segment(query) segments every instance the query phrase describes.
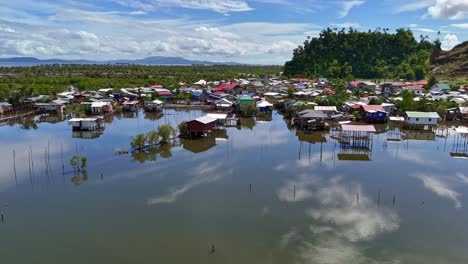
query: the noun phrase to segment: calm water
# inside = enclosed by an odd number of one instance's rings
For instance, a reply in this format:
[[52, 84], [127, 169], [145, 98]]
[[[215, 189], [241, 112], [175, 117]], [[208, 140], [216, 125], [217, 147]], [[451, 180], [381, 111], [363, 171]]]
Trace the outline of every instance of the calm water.
[[[328, 133], [308, 135], [289, 130], [281, 115], [273, 114], [272, 121], [243, 120], [241, 128], [229, 128], [203, 140], [177, 142], [146, 154], [115, 156], [114, 149], [129, 149], [129, 137], [141, 132], [146, 132], [166, 122], [174, 124], [204, 115], [199, 111], [185, 112], [167, 111], [163, 117], [139, 115], [120, 116], [108, 121], [103, 134], [73, 134], [67, 122], [50, 117], [32, 121], [0, 126], [0, 204], [5, 223], [0, 223], [0, 263], [90, 263], [236, 263], [468, 263], [468, 160], [451, 158], [450, 152], [456, 152], [456, 136], [452, 130], [441, 130], [436, 134], [406, 134], [403, 141], [387, 141], [401, 136], [395, 131], [379, 127], [380, 134], [373, 135], [372, 152], [341, 150], [336, 140]], [[68, 162], [75, 152], [88, 157], [88, 173], [74, 173]], [[30, 177], [28, 152], [31, 148], [35, 167]], [[50, 172], [46, 171], [44, 152], [49, 147]], [[13, 166], [12, 150], [16, 150], [16, 179]]]

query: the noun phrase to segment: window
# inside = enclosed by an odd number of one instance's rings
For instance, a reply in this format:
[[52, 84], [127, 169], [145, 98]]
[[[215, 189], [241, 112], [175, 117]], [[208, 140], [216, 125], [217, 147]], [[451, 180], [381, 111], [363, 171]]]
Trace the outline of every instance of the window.
[[409, 118], [408, 116], [408, 121], [411, 120], [410, 116]]
[[433, 120], [430, 118], [427, 120], [430, 122]]
[[419, 121], [419, 118], [416, 118], [416, 121]]

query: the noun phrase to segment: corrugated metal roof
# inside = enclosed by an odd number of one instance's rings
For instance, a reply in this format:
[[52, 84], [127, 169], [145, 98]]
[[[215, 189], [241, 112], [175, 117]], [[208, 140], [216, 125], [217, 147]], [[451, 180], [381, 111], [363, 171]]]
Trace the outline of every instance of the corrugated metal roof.
[[440, 117], [438, 113], [434, 112], [421, 112], [411, 111], [407, 111], [406, 114], [408, 117], [413, 118], [432, 118], [439, 119]]
[[212, 117], [208, 116], [205, 116], [195, 119], [197, 121], [204, 124], [207, 124], [217, 121], [217, 118]]
[[315, 105], [314, 110], [323, 111], [337, 111], [337, 110], [336, 106], [316, 106]]

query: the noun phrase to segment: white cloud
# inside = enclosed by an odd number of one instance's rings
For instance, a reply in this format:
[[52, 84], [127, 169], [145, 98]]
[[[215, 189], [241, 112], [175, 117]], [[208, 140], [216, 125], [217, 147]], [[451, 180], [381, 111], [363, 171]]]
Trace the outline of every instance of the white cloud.
[[0, 26], [0, 31], [1, 31], [9, 33], [14, 33], [15, 31], [15, 30], [9, 27], [6, 27]]
[[460, 42], [455, 34], [447, 34], [442, 41], [442, 45], [441, 46], [443, 50], [450, 50], [455, 46], [459, 44], [460, 44]]
[[462, 29], [468, 29], [468, 23], [463, 23], [459, 24], [451, 24], [450, 26]]
[[127, 0], [116, 0], [117, 3], [134, 8], [138, 8], [147, 11], [153, 11], [160, 7], [179, 7], [191, 9], [196, 9], [209, 10], [220, 13], [235, 12], [249, 11], [253, 10], [247, 2], [239, 0], [226, 0], [222, 1], [214, 0], [153, 0], [149, 1]]
[[434, 5], [430, 6], [428, 9], [428, 14], [434, 18], [453, 19], [461, 19], [467, 16], [468, 12], [468, 1], [464, 0], [437, 0]]
[[358, 28], [362, 26], [358, 23], [355, 23], [347, 22], [345, 23], [336, 23], [330, 24], [333, 26], [339, 28], [348, 28], [352, 27], [353, 28]]
[[405, 1], [405, 4], [398, 6], [395, 11], [398, 13], [415, 11], [419, 10], [424, 9], [430, 6], [434, 3], [434, 0], [424, 0], [426, 1], [409, 2]]
[[128, 13], [131, 15], [146, 15], [147, 13], [147, 12], [139, 10], [140, 11], [135, 11]]
[[365, 1], [355, 0], [353, 1], [347, 1], [342, 3], [342, 9], [339, 14], [339, 18], [343, 18], [347, 16], [352, 8], [358, 7], [363, 4], [365, 3]]

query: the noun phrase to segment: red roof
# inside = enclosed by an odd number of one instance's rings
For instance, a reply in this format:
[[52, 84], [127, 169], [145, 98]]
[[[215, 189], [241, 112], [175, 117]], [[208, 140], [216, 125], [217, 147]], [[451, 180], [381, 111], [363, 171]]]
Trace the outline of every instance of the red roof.
[[231, 84], [223, 83], [224, 84], [219, 84], [221, 85], [217, 86], [215, 90], [225, 90], [223, 89], [231, 90], [237, 87], [239, 85], [235, 84]]
[[350, 107], [353, 109], [357, 109], [361, 108], [362, 105], [360, 104], [354, 104], [354, 105]]
[[308, 82], [309, 80], [308, 79], [300, 78], [292, 78], [291, 81], [299, 83], [302, 82]]
[[159, 97], [160, 96], [164, 96], [171, 95], [173, 94], [169, 91], [162, 91], [158, 92]]
[[385, 111], [381, 105], [363, 105], [360, 107], [362, 107], [364, 111], [380, 111], [385, 112]]
[[422, 86], [418, 85], [414, 85], [412, 86], [408, 86], [403, 89], [410, 90], [423, 90]]
[[412, 83], [415, 85], [419, 85], [423, 86], [428, 84], [428, 81], [426, 80], [422, 80]]
[[337, 93], [335, 91], [329, 88], [324, 88], [324, 92], [329, 95], [334, 95]]
[[178, 88], [180, 89], [184, 89], [189, 87], [187, 85], [183, 85]]
[[349, 83], [350, 85], [354, 86], [358, 86], [360, 83], [361, 82], [353, 81]]
[[164, 88], [163, 85], [162, 85], [156, 84], [158, 85], [151, 85], [150, 88]]
[[344, 125], [341, 125], [343, 131], [351, 131], [368, 132], [376, 132], [376, 130], [374, 126], [372, 125], [348, 125], [342, 124]]

